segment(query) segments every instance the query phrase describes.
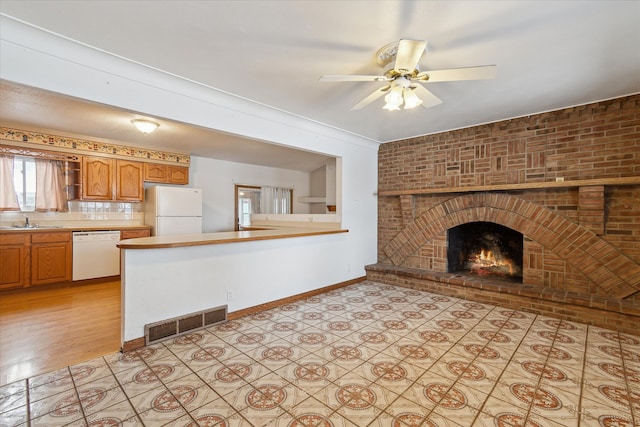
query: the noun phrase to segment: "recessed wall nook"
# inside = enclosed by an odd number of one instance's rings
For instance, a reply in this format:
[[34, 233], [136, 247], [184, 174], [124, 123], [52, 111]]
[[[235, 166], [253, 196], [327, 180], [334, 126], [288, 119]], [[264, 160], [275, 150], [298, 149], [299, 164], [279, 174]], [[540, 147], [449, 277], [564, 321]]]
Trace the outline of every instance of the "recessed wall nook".
[[378, 262], [367, 267], [367, 277], [372, 280], [445, 294], [614, 329], [640, 336], [640, 94], [627, 97], [453, 131], [383, 144], [379, 150], [378, 233]]

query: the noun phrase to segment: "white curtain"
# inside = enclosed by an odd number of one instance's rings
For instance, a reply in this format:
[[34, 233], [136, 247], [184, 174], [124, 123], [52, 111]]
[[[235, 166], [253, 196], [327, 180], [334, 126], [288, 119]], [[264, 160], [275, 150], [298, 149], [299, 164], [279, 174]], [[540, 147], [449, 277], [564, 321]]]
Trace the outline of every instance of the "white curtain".
[[14, 186], [14, 156], [2, 155], [0, 158], [0, 211], [19, 211], [20, 208], [16, 192]]
[[291, 213], [291, 194], [292, 190], [287, 188], [273, 187], [261, 187], [261, 214], [287, 214]]
[[36, 186], [35, 211], [49, 211], [64, 212], [68, 211], [68, 206], [65, 188], [65, 184], [62, 172], [62, 161], [36, 159]]

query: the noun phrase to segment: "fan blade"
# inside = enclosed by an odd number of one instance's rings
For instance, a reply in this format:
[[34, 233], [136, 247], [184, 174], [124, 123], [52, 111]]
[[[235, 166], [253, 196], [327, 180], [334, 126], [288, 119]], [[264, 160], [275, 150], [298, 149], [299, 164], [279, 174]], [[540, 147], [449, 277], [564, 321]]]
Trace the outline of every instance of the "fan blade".
[[405, 39], [399, 41], [394, 68], [396, 72], [402, 75], [413, 72], [416, 68], [419, 60], [425, 51], [427, 45], [427, 41], [413, 40], [403, 40]]
[[419, 73], [414, 80], [420, 80], [430, 82], [459, 81], [460, 80], [471, 80], [490, 79], [496, 77], [497, 65], [489, 65], [487, 66], [482, 66], [462, 68], [442, 70], [426, 71]]
[[365, 81], [389, 81], [392, 80], [384, 76], [364, 75], [325, 75], [320, 77], [319, 82], [342, 82]]
[[353, 107], [352, 106], [351, 110], [357, 110], [361, 109], [387, 93], [391, 86], [389, 85], [376, 90]]
[[438, 105], [442, 103], [442, 100], [441, 100], [423, 86], [419, 84], [413, 89], [416, 94], [423, 102], [421, 105], [425, 108], [429, 108]]

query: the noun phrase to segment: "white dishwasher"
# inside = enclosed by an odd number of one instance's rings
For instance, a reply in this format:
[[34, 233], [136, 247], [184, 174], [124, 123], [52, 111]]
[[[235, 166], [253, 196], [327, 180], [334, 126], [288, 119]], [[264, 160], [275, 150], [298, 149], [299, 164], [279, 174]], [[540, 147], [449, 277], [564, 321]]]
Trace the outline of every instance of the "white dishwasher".
[[120, 231], [79, 231], [73, 233], [73, 258], [72, 279], [73, 281], [120, 275], [120, 250], [116, 247], [117, 243], [120, 239]]

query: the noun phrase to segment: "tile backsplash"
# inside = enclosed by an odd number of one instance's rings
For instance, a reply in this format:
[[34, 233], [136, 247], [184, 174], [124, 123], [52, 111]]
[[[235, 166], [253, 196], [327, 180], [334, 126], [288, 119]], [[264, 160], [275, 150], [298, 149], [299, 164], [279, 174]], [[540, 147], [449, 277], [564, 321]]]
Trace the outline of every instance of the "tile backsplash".
[[29, 217], [29, 222], [33, 224], [53, 226], [107, 226], [140, 225], [144, 224], [144, 204], [140, 203], [110, 202], [78, 201], [69, 201], [69, 212], [0, 212], [0, 226], [6, 227], [25, 222], [25, 218]]

